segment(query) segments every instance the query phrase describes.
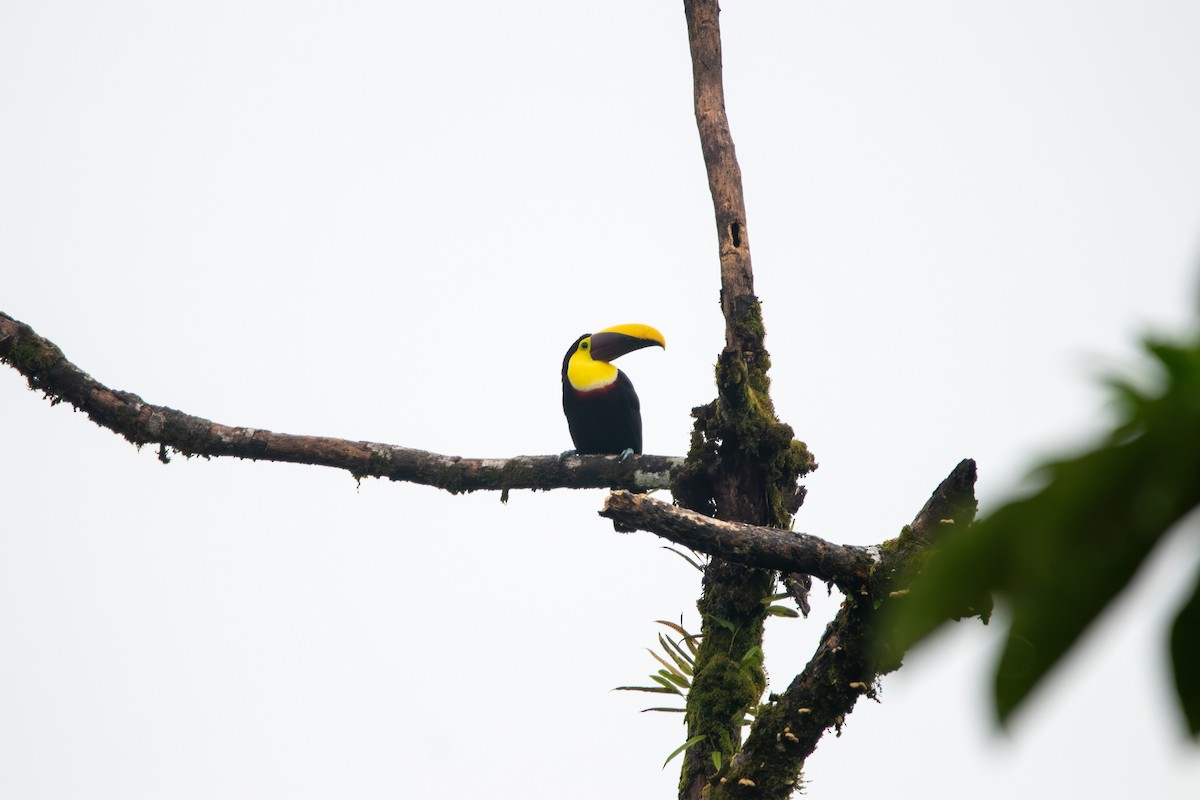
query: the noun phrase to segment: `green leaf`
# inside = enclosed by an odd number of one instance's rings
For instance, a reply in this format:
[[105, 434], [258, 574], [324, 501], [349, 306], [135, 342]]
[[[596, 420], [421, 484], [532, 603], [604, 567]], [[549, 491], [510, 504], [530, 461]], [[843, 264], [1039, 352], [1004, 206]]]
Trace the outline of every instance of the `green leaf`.
[[705, 739], [706, 738], [704, 734], [700, 734], [687, 740], [669, 755], [663, 764], [663, 769], [674, 758], [680, 753], [684, 751], [693, 745]]
[[679, 633], [683, 638], [684, 643], [688, 648], [692, 655], [695, 656], [699, 647], [695, 644], [695, 640], [701, 637], [698, 635], [693, 635], [689, 633], [680, 625], [670, 621], [662, 620], [657, 620], [656, 622], [669, 628]]
[[1191, 596], [1180, 609], [1173, 623], [1170, 636], [1172, 664], [1177, 695], [1192, 737], [1200, 738], [1200, 571], [1198, 571], [1196, 585]]
[[682, 688], [686, 689], [690, 688], [690, 683], [687, 678], [665, 669], [658, 671], [658, 675], [676, 685]]
[[679, 688], [675, 683], [664, 678], [659, 674], [653, 674], [649, 676], [653, 681], [666, 688], [669, 691], [679, 695], [685, 697], [684, 693]]
[[[991, 591], [1003, 599], [1011, 612], [1011, 624], [995, 676], [995, 704], [999, 718], [1004, 722], [1129, 582], [1164, 534], [1200, 503], [1200, 343], [1183, 348], [1153, 342], [1146, 346], [1162, 378], [1150, 391], [1122, 385], [1118, 399], [1123, 414], [1109, 435], [1091, 449], [1040, 468], [1041, 490], [1008, 504], [930, 553], [924, 571], [902, 602], [884, 603], [881, 625], [883, 652], [893, 658], [949, 619], [989, 612]], [[1183, 633], [1184, 663], [1191, 646]]]
[[747, 650], [740, 659], [740, 666], [744, 668], [746, 666], [756, 659], [761, 659], [761, 655], [762, 651], [760, 646], [755, 645]]
[[642, 713], [653, 711], [658, 712], [686, 713], [686, 709], [682, 708], [666, 707], [652, 707], [650, 708], [642, 709]]
[[682, 686], [690, 686], [687, 676], [677, 667], [673, 664], [669, 663], [651, 649], [646, 648], [653, 658], [665, 667], [668, 673], [673, 676], [671, 680], [683, 680]]
[[682, 636], [689, 636], [688, 632], [680, 624], [666, 620], [656, 620], [657, 623], [665, 626], [677, 632]]
[[770, 616], [774, 616], [792, 618], [796, 618], [800, 616], [796, 610], [782, 605], [770, 605], [766, 610], [766, 614]]
[[736, 635], [737, 631], [737, 626], [732, 621], [713, 615], [709, 615], [709, 617], [714, 623]]
[[694, 659], [683, 651], [676, 645], [660, 633], [659, 638], [660, 644], [664, 650], [672, 659], [683, 673], [689, 676], [694, 675]]
[[651, 687], [625, 686], [619, 686], [612, 689], [615, 691], [633, 691], [653, 693], [665, 693], [680, 694], [675, 687], [667, 688], [661, 686]]
[[775, 601], [787, 598], [791, 596], [789, 592], [781, 592], [764, 597], [760, 602], [765, 605], [768, 605], [775, 602]]
[[704, 567], [696, 560], [682, 552], [671, 547], [663, 546], [664, 549], [677, 555], [689, 563], [689, 564], [702, 573], [704, 572]]
[[711, 759], [713, 764], [718, 773], [721, 769], [722, 761], [722, 755], [720, 751], [715, 750], [711, 752]]

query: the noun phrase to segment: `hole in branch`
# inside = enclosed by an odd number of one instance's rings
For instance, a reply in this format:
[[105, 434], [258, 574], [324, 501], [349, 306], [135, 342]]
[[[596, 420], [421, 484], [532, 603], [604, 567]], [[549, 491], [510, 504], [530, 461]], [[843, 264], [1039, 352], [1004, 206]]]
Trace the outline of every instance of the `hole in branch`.
[[734, 247], [741, 247], [742, 231], [741, 223], [737, 222], [732, 222], [730, 228], [730, 233], [732, 242]]

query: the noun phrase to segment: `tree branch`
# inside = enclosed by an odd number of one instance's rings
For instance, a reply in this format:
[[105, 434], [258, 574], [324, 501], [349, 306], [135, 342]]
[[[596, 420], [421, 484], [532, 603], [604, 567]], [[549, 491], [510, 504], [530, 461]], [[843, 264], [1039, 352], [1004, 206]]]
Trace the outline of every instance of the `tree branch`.
[[[718, 401], [693, 410], [696, 421], [687, 468], [672, 488], [676, 501], [695, 510], [712, 510], [724, 520], [786, 528], [804, 496], [796, 480], [816, 466], [805, 446], [794, 439], [794, 430], [778, 421], [769, 394], [769, 359], [764, 344], [765, 329], [754, 289], [742, 183], [725, 107], [718, 0], [683, 0], [693, 72], [695, 114], [715, 215], [721, 271], [721, 306], [725, 321], [725, 344], [716, 367]], [[702, 800], [722, 760], [727, 763], [740, 746], [742, 711], [759, 702], [767, 682], [762, 663], [762, 635], [766, 609], [760, 600], [773, 592], [775, 573], [715, 559], [706, 567], [700, 601], [701, 635], [686, 714], [690, 745], [684, 756], [679, 792], [680, 800]]]
[[880, 560], [879, 548], [837, 545], [812, 535], [748, 524], [722, 521], [639, 494], [615, 490], [609, 496], [599, 514], [625, 526], [643, 529], [696, 551], [748, 566], [811, 575], [823, 581], [834, 583], [849, 594], [866, 585], [872, 570]]
[[693, 70], [694, 109], [713, 202], [718, 235], [722, 285], [721, 302], [726, 322], [726, 346], [738, 350], [759, 350], [762, 346], [762, 336], [738, 324], [749, 307], [757, 303], [754, 290], [742, 181], [725, 107], [723, 72], [718, 3], [714, 0], [684, 0]]
[[[745, 744], [710, 795], [711, 800], [744, 797], [783, 800], [791, 796], [806, 758], [812, 753], [826, 729], [839, 730], [861, 695], [874, 697], [877, 679], [900, 666], [900, 654], [882, 661], [876, 651], [872, 629], [882, 603], [903, 601], [892, 595], [910, 575], [908, 568], [928, 547], [942, 537], [968, 528], [977, 510], [974, 492], [977, 465], [970, 459], [960, 462], [938, 488], [900, 537], [881, 546], [882, 561], [874, 574], [871, 588], [847, 596], [840, 611], [829, 624], [812, 659], [782, 695], [773, 695], [769, 704], [760, 711]], [[743, 779], [755, 786], [754, 794], [745, 794]]]
[[149, 404], [135, 394], [108, 388], [69, 361], [55, 344], [37, 334], [28, 326], [0, 312], [0, 359], [24, 375], [32, 389], [41, 391], [55, 404], [63, 401], [86, 413], [95, 423], [120, 435], [136, 445], [159, 444], [160, 460], [169, 461], [168, 448], [186, 456], [227, 456], [255, 460], [308, 464], [344, 469], [357, 478], [376, 477], [428, 485], [454, 493], [479, 490], [582, 488], [623, 488], [642, 491], [669, 488], [672, 477], [684, 464], [681, 458], [651, 455], [633, 456], [621, 463], [615, 456], [521, 456], [505, 459], [461, 458], [387, 444], [272, 432], [259, 429], [228, 426], [163, 406]]

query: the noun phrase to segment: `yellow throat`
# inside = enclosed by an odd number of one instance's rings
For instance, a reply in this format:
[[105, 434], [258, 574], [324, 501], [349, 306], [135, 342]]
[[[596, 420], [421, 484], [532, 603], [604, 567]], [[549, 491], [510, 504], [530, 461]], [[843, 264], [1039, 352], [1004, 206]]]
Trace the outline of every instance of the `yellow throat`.
[[579, 391], [589, 391], [605, 387], [611, 384], [617, 379], [618, 371], [617, 367], [607, 362], [592, 359], [590, 354], [591, 336], [580, 341], [568, 362], [567, 377], [572, 387]]

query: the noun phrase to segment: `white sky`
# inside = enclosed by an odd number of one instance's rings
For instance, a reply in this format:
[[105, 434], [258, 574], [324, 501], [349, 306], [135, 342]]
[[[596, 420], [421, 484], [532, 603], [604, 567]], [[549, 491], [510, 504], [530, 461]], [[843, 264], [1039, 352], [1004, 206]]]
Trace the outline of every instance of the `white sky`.
[[[622, 360], [642, 396], [648, 452], [682, 454], [692, 406], [708, 401], [722, 331], [712, 213], [694, 126], [684, 23], [680, 2], [207, 3], [45, 2], [0, 6], [0, 309], [31, 324], [103, 383], [224, 423], [382, 441], [477, 457], [557, 452], [570, 446], [557, 385], [562, 353], [580, 332], [632, 320], [660, 327], [670, 347]], [[660, 763], [685, 737], [676, 716], [638, 714], [647, 698], [608, 691], [646, 676], [658, 617], [694, 623], [698, 575], [647, 534], [618, 535], [596, 515], [603, 491], [458, 496], [311, 467], [176, 459], [167, 467], [64, 407], [50, 408], [12, 370], [0, 370], [0, 795], [4, 798], [673, 797], [677, 771]], [[873, 543], [896, 533], [961, 457], [977, 458], [984, 508], [1013, 491], [1033, 459], [1096, 432], [1107, 418], [1095, 375], [1128, 363], [1140, 332], [1186, 330], [1194, 312], [1200, 248], [1200, 5], [1193, 3], [726, 2], [723, 18], [729, 111], [745, 178], [756, 277], [767, 315], [776, 405], [821, 461], [796, 527], [840, 542]], [[934, 798], [1200, 797], [1200, 753], [1184, 743], [1166, 680], [1163, 629], [1199, 554], [1196, 536], [1177, 539], [1007, 736], [994, 733], [984, 701], [996, 630], [966, 623], [919, 652], [809, 760], [810, 798], [893, 794]], [[767, 665], [780, 689], [804, 663], [838, 600], [821, 597], [810, 620], [771, 623]]]

